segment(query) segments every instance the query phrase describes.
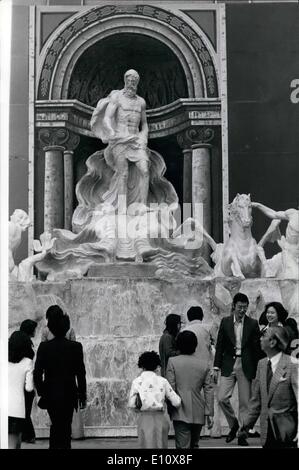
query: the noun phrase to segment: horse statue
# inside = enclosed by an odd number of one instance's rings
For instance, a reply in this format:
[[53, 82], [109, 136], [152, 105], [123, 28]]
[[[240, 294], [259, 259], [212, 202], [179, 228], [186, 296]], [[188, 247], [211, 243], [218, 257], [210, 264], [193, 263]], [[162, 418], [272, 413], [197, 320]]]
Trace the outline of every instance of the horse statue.
[[225, 243], [217, 244], [210, 244], [214, 251], [211, 256], [215, 264], [214, 272], [216, 277], [232, 276], [242, 278], [269, 277], [269, 271], [267, 262], [263, 248], [257, 244], [251, 233], [252, 217], [251, 213], [252, 209], [250, 194], [237, 194], [233, 201], [229, 206], [228, 222], [230, 231], [229, 239]]

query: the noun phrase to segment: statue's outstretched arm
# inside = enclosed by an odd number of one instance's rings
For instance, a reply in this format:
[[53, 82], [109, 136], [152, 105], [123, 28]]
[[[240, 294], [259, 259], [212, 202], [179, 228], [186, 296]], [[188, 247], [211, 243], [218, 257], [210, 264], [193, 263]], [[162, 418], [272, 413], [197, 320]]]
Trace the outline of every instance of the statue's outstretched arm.
[[217, 244], [214, 240], [208, 233], [207, 231], [206, 233], [206, 230], [202, 228], [202, 232], [204, 237], [212, 249], [213, 250], [215, 251], [216, 247], [217, 249]]
[[275, 211], [272, 209], [260, 203], [254, 202], [251, 203], [252, 207], [258, 208], [262, 212], [268, 217], [272, 219], [287, 220], [289, 219], [287, 214], [286, 212], [288, 211]]
[[272, 221], [266, 232], [261, 239], [258, 244], [258, 245], [262, 247], [264, 246], [266, 242], [271, 242], [273, 243], [281, 238], [281, 234], [279, 229], [279, 225], [282, 221], [277, 219], [276, 220], [272, 220]]

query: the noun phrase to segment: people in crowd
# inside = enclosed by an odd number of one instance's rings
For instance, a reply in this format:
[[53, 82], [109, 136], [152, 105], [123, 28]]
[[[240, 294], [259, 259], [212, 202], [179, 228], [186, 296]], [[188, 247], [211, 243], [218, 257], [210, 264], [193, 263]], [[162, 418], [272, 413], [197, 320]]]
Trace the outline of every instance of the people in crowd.
[[186, 326], [181, 331], [192, 331], [196, 335], [197, 339], [197, 346], [194, 354], [199, 357], [202, 361], [207, 362], [212, 368], [213, 362], [213, 353], [212, 348], [214, 341], [210, 330], [206, 325], [202, 323], [203, 317], [203, 309], [199, 306], [191, 306], [187, 312], [187, 316], [188, 322]]
[[34, 380], [37, 392], [40, 397], [38, 404], [39, 407], [46, 409], [51, 420], [49, 449], [71, 449], [71, 426], [74, 408], [76, 411], [79, 405], [82, 410], [86, 405], [86, 377], [82, 344], [75, 341], [68, 340], [65, 336], [69, 328], [69, 320], [58, 305], [51, 307], [51, 313], [48, 317], [48, 327], [54, 338], [52, 340], [40, 343], [37, 353], [34, 371]]
[[33, 359], [28, 357], [28, 338], [23, 332], [17, 331], [10, 336], [8, 343], [8, 428], [8, 439], [9, 449], [20, 449], [21, 447], [22, 434], [24, 427], [26, 413], [25, 406], [25, 395], [24, 390], [30, 392], [34, 389], [33, 378]]
[[271, 326], [280, 326], [284, 327], [289, 337], [289, 341], [287, 347], [285, 351], [286, 354], [291, 354], [298, 346], [296, 340], [298, 340], [299, 336], [298, 328], [296, 320], [288, 317], [288, 313], [280, 302], [269, 302], [266, 306], [260, 317], [259, 322], [261, 329], [261, 336], [265, 331], [265, 330]]
[[[257, 363], [261, 356], [260, 343], [259, 344], [260, 333], [258, 322], [246, 315], [248, 309], [249, 303], [248, 297], [242, 293], [238, 293], [233, 297], [232, 310], [232, 314], [223, 318], [221, 321], [217, 338], [213, 375], [215, 383], [218, 381], [219, 371], [221, 371], [219, 390], [218, 397], [219, 405], [225, 416], [231, 431], [226, 437], [226, 443], [230, 442], [236, 437], [240, 422], [241, 426], [247, 416], [249, 399], [251, 395], [251, 385], [256, 373]], [[239, 412], [239, 422], [236, 416], [230, 401], [236, 382], [238, 386]], [[238, 445], [243, 446], [248, 446], [247, 440], [242, 434], [238, 439]]]
[[[27, 443], [31, 443], [31, 444], [35, 443], [35, 432], [31, 417], [32, 406], [35, 395], [35, 390], [29, 391], [29, 392], [25, 390], [25, 419], [22, 436], [22, 441]], [[35, 354], [34, 347], [32, 340], [34, 338], [37, 326], [37, 322], [30, 319], [26, 319], [21, 323], [20, 327], [20, 331], [27, 335], [31, 347], [32, 353], [29, 354], [28, 357], [33, 359]]]
[[166, 316], [165, 323], [166, 327], [164, 330], [159, 342], [159, 351], [161, 362], [161, 376], [164, 377], [166, 376], [166, 371], [168, 360], [171, 357], [175, 356], [179, 353], [176, 347], [176, 338], [180, 329], [181, 325], [181, 319], [180, 315], [174, 314], [170, 314]]
[[179, 407], [181, 403], [181, 399], [174, 391], [166, 379], [157, 374], [161, 365], [160, 356], [154, 351], [150, 351], [142, 353], [138, 361], [138, 367], [143, 370], [141, 374], [133, 380], [129, 396], [128, 406], [139, 411], [138, 420], [138, 434], [139, 446], [142, 448], [168, 448], [168, 443], [169, 421], [166, 411], [166, 399], [169, 400], [173, 407]]
[[[43, 328], [41, 336], [41, 342], [47, 341], [53, 339], [54, 337], [50, 330], [49, 329], [48, 325]], [[66, 333], [66, 338], [73, 341], [76, 341], [76, 336], [74, 330], [70, 325], [70, 320], [67, 314], [63, 313], [68, 317], [69, 324], [69, 328], [67, 332]], [[47, 309], [46, 314], [46, 318], [48, 322], [52, 312], [56, 312], [56, 305], [52, 305]]]
[[296, 355], [296, 350], [298, 353], [299, 341], [299, 335], [298, 326], [296, 320], [293, 318], [287, 318], [286, 322], [285, 323], [284, 328], [287, 333], [289, 338], [289, 342], [285, 351], [286, 354], [292, 355]]
[[270, 326], [284, 326], [287, 318], [288, 317], [288, 313], [280, 302], [271, 302], [266, 305], [259, 319], [259, 324], [261, 327], [261, 334]]
[[177, 347], [180, 352], [178, 356], [169, 358], [167, 369], [166, 377], [172, 387], [181, 398], [182, 403], [180, 407], [172, 411], [171, 416], [174, 428], [176, 448], [183, 449], [198, 447], [199, 440], [202, 427], [205, 423], [210, 430], [213, 424], [214, 406], [214, 402], [213, 385], [211, 379], [209, 363], [205, 359], [201, 360], [195, 353], [197, 345], [197, 339], [195, 333], [186, 330], [179, 333], [177, 340]]
[[[82, 416], [80, 408], [74, 410], [72, 422], [72, 439], [76, 439], [80, 440], [84, 439], [84, 428]], [[65, 336], [68, 339], [72, 341], [76, 341], [76, 335], [74, 329], [71, 327], [69, 315], [64, 312], [65, 318], [66, 316], [65, 320], [67, 324], [68, 328], [67, 332]], [[45, 326], [42, 331], [41, 342], [48, 341], [54, 338], [53, 334], [49, 330], [48, 326]], [[54, 306], [50, 306], [46, 313], [46, 315], [47, 321], [51, 315], [53, 311], [55, 312]]]
[[261, 347], [267, 356], [259, 361], [251, 399], [249, 403], [249, 410], [239, 434], [245, 438], [248, 430], [257, 420], [260, 416], [261, 440], [263, 448], [284, 448], [297, 447], [298, 415], [298, 360], [284, 353], [289, 340], [286, 330], [280, 326], [271, 326], [266, 329], [261, 337]]

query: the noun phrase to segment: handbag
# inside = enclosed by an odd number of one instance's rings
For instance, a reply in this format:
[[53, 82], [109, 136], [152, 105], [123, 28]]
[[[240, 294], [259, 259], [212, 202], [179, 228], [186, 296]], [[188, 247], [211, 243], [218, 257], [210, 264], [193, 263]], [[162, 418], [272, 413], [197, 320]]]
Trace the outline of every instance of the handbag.
[[135, 408], [139, 410], [142, 408], [142, 401], [139, 393], [137, 391], [135, 402]]
[[171, 419], [172, 419], [172, 415], [175, 410], [176, 412], [176, 407], [173, 406], [171, 402], [168, 398], [165, 398], [166, 405], [168, 414]]
[[82, 411], [80, 408], [76, 411], [75, 409], [73, 415], [71, 428], [72, 432], [72, 439], [84, 439], [84, 427], [83, 420]]

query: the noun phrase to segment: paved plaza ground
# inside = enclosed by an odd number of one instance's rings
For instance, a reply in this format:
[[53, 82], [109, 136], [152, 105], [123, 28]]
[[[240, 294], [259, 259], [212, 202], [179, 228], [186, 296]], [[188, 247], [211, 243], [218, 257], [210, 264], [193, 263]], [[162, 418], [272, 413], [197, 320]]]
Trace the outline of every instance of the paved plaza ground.
[[[139, 449], [137, 438], [87, 438], [83, 440], [72, 440], [72, 449]], [[214, 438], [204, 437], [200, 439], [199, 444], [200, 448], [237, 448], [241, 449], [241, 447], [237, 445], [237, 438], [229, 444], [225, 444], [225, 437], [221, 438]], [[22, 443], [22, 449], [48, 449], [49, 443], [48, 439], [37, 439], [35, 444]], [[259, 438], [248, 438], [249, 448], [260, 448], [261, 446]], [[168, 449], [175, 449], [175, 443], [173, 438], [169, 438]]]

